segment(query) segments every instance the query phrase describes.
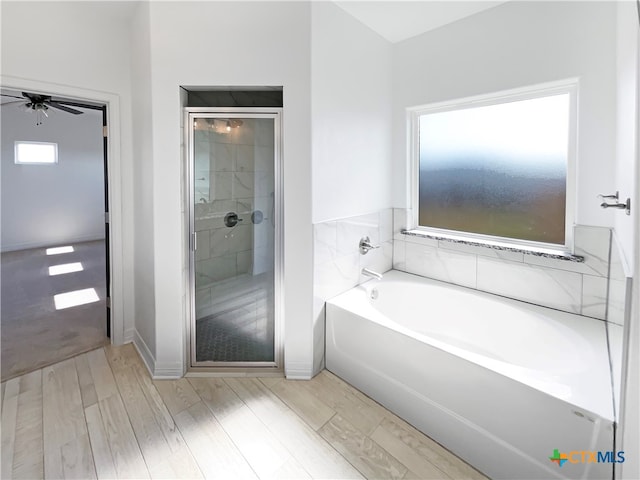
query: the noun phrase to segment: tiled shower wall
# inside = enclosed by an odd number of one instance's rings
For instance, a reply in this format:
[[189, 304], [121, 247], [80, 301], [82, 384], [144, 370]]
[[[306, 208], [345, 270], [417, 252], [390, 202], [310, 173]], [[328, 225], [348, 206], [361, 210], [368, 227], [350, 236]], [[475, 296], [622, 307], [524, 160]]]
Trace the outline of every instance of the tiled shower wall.
[[400, 234], [407, 227], [410, 210], [394, 209], [394, 240], [393, 265], [394, 269], [456, 284], [543, 306], [605, 320], [607, 304], [607, 282], [611, 236], [611, 229], [599, 227], [576, 226], [574, 230], [575, 244], [575, 254], [585, 256], [585, 261], [581, 263], [526, 254], [519, 252], [504, 251]]
[[[273, 208], [273, 161], [274, 155], [273, 130], [261, 123], [246, 119], [243, 124], [227, 133], [213, 130], [196, 130], [196, 150], [194, 170], [195, 209], [194, 213], [197, 247], [195, 258], [196, 263], [197, 317], [205, 314], [210, 302], [211, 290], [220, 281], [243, 274], [256, 275], [273, 268], [273, 258], [274, 230], [272, 222]], [[228, 212], [235, 212], [242, 220], [234, 227], [225, 227], [224, 218]], [[265, 218], [259, 223], [252, 223], [251, 212], [259, 209]]]
[[[392, 268], [392, 225], [392, 209], [384, 209], [374, 213], [314, 224], [314, 301], [313, 305], [314, 339], [313, 374], [317, 373], [323, 367], [324, 357], [324, 349], [325, 301], [345, 291], [370, 278], [361, 276], [361, 269], [366, 267], [378, 272], [386, 272]], [[364, 255], [359, 254], [359, 240], [366, 235], [373, 244], [381, 247]]]

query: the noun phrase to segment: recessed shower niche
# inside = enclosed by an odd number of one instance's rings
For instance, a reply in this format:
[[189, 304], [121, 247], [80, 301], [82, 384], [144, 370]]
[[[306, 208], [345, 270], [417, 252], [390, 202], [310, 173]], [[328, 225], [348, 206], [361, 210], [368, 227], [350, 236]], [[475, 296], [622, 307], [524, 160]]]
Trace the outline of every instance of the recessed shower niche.
[[222, 367], [259, 368], [269, 370], [281, 368], [282, 352], [280, 331], [281, 237], [281, 174], [280, 161], [281, 109], [276, 107], [243, 108], [239, 107], [186, 107], [185, 114], [187, 157], [189, 169], [189, 223], [191, 315], [190, 328], [190, 367]]

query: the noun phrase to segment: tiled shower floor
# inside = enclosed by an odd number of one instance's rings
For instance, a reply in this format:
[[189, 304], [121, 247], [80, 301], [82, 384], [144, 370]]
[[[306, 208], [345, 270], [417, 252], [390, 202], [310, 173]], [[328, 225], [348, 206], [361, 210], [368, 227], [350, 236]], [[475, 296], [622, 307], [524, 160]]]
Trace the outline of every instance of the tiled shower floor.
[[270, 275], [266, 273], [255, 276], [251, 275], [243, 275], [218, 282], [211, 289], [211, 303], [205, 308], [200, 310], [200, 315], [196, 322], [196, 360], [200, 362], [204, 361], [227, 362], [254, 362], [274, 360], [273, 309], [272, 305], [273, 289]]

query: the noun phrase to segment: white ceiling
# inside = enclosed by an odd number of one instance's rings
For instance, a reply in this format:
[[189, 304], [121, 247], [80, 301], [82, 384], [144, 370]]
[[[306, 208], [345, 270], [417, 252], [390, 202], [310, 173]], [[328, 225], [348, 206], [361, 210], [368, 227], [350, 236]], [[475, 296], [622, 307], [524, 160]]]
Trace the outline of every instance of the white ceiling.
[[338, 6], [389, 41], [395, 43], [420, 34], [504, 3], [507, 0], [495, 1], [422, 0], [414, 1], [395, 0], [379, 1], [363, 1], [348, 0], [344, 1], [334, 1]]

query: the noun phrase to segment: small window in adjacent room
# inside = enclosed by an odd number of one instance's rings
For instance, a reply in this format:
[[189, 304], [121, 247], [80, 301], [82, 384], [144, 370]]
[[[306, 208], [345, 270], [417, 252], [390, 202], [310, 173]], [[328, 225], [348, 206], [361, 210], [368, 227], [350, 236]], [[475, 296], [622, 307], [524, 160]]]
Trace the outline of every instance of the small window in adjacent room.
[[539, 87], [418, 108], [410, 110], [414, 172], [415, 201], [417, 206], [416, 224], [419, 230], [428, 230], [430, 234], [439, 234], [465, 238], [482, 243], [498, 242], [525, 248], [539, 247], [565, 251], [570, 249], [573, 222], [574, 154], [576, 83]]
[[16, 141], [14, 145], [15, 147], [15, 164], [33, 165], [54, 164], [58, 163], [57, 147], [56, 143], [21, 141]]

